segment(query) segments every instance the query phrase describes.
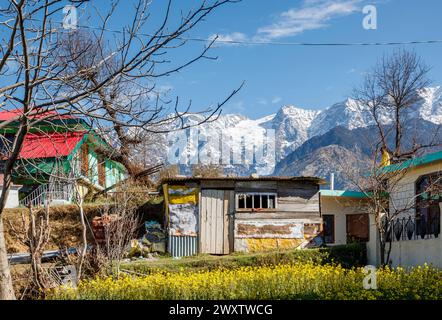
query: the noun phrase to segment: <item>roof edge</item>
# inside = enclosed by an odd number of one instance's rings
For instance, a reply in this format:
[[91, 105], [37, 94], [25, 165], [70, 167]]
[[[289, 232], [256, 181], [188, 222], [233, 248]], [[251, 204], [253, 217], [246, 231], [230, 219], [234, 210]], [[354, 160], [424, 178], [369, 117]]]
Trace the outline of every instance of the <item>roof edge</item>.
[[320, 185], [327, 184], [327, 181], [321, 178], [312, 176], [270, 176], [252, 177], [248, 176], [232, 177], [189, 177], [176, 177], [166, 178], [161, 181], [161, 184], [175, 182], [190, 182], [213, 181], [307, 181], [316, 183]]

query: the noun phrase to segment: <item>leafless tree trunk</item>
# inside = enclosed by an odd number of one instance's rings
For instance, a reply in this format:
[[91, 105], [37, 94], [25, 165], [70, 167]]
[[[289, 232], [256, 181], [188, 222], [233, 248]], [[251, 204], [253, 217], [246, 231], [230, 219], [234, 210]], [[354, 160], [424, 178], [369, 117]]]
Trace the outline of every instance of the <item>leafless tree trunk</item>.
[[36, 209], [29, 205], [27, 209], [27, 218], [23, 212], [20, 226], [15, 226], [10, 223], [9, 226], [12, 231], [15, 238], [29, 248], [31, 269], [31, 273], [34, 291], [39, 295], [44, 294], [45, 290], [51, 287], [51, 282], [42, 266], [42, 259], [44, 251], [50, 239], [51, 230], [50, 221], [50, 210], [49, 203], [47, 203], [43, 209]]
[[114, 196], [114, 201], [105, 211], [102, 216], [104, 222], [105, 237], [104, 241], [105, 245], [104, 251], [109, 263], [109, 268], [113, 274], [119, 275], [121, 262], [127, 252], [131, 241], [134, 237], [139, 226], [139, 220], [137, 215], [136, 206], [134, 202], [135, 194], [131, 192], [131, 188], [135, 185], [130, 182], [127, 182], [120, 186]]
[[0, 219], [0, 280], [4, 285], [0, 286], [0, 300], [10, 300], [15, 299], [15, 295], [12, 282], [12, 279], [10, 271], [9, 264], [7, 257], [6, 245], [5, 241], [3, 221], [4, 220]]
[[75, 194], [76, 204], [79, 209], [80, 218], [82, 234], [82, 247], [80, 253], [80, 258], [77, 267], [77, 281], [81, 279], [82, 274], [82, 270], [84, 262], [87, 252], [88, 243], [87, 242], [87, 231], [86, 218], [84, 212], [84, 196], [80, 190], [80, 187], [77, 183], [75, 186], [76, 191]]

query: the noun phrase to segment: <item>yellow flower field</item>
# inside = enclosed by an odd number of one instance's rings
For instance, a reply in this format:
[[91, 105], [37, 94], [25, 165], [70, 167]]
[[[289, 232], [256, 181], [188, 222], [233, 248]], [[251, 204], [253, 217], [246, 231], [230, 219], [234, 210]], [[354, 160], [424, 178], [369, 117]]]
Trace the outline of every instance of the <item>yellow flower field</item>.
[[49, 295], [49, 299], [442, 299], [442, 271], [426, 266], [415, 268], [407, 271], [400, 268], [395, 270], [385, 269], [377, 270], [377, 290], [367, 290], [363, 288], [363, 279], [365, 275], [361, 268], [345, 269], [339, 266], [305, 263], [284, 265], [253, 267], [243, 267], [229, 270], [221, 269], [210, 271], [170, 273], [158, 273], [145, 276], [123, 276], [118, 279], [108, 278], [99, 278], [81, 282], [77, 289], [67, 288], [59, 289]]

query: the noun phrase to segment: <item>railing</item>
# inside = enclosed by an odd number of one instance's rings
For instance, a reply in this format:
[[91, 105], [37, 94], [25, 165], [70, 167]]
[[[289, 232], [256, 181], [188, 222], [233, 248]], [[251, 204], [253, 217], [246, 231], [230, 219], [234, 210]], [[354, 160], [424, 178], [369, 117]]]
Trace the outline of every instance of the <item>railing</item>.
[[71, 202], [73, 197], [74, 192], [73, 185], [68, 183], [52, 183], [48, 184], [41, 185], [34, 190], [28, 195], [20, 201], [20, 205], [24, 206], [28, 206], [30, 205], [34, 207], [41, 206], [50, 203], [55, 200], [60, 200], [64, 201]]
[[441, 224], [440, 221], [440, 214], [436, 215], [431, 215], [428, 217], [424, 217], [418, 218], [410, 216], [408, 218], [404, 217], [395, 219], [392, 223], [391, 227], [387, 235], [387, 241], [389, 241], [391, 236], [391, 230], [393, 234], [392, 241], [402, 241], [422, 239], [428, 239], [435, 238], [439, 237]]

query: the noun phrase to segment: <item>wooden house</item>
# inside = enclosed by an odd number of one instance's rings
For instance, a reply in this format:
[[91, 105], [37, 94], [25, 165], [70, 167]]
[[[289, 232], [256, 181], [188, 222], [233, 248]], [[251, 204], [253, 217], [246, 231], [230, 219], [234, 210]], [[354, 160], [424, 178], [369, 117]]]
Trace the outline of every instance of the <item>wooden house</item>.
[[163, 180], [162, 185], [166, 208], [166, 225], [169, 235], [168, 252], [177, 257], [200, 253], [217, 254], [221, 255], [239, 251], [258, 251], [293, 248], [321, 245], [323, 240], [320, 236], [322, 222], [320, 208], [319, 187], [326, 181], [315, 177], [222, 177], [218, 178], [180, 177]]
[[[65, 203], [72, 201], [74, 186], [78, 186], [77, 190], [83, 195], [91, 191], [99, 191], [116, 183], [126, 177], [126, 171], [123, 165], [110, 159], [104, 154], [110, 154], [114, 149], [103, 139], [82, 119], [66, 114], [60, 114], [56, 112], [42, 112], [33, 116], [34, 124], [24, 140], [13, 175], [13, 182], [23, 186], [20, 190], [22, 197], [20, 204], [25, 205], [41, 205], [48, 200]], [[15, 119], [21, 114], [22, 110], [0, 111], [0, 123], [6, 123], [1, 132], [2, 139], [0, 145], [2, 157], [0, 165], [7, 159], [10, 146], [18, 127]], [[109, 153], [102, 151], [107, 149]]]

